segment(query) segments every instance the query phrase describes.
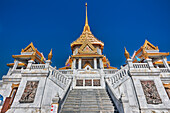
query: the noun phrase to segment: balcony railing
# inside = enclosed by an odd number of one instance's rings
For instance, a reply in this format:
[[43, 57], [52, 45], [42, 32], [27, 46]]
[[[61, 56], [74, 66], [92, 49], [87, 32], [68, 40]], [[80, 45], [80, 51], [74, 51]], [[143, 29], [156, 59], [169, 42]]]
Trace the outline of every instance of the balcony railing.
[[133, 68], [149, 68], [149, 67], [148, 63], [133, 63]]
[[170, 73], [170, 70], [167, 68], [159, 68], [161, 73]]
[[31, 69], [45, 69], [45, 64], [32, 64], [31, 67]]
[[59, 70], [60, 73], [65, 74], [73, 74], [73, 70], [67, 69], [69, 70]]
[[105, 74], [113, 74], [117, 72], [119, 70], [117, 69], [105, 69], [103, 70]]

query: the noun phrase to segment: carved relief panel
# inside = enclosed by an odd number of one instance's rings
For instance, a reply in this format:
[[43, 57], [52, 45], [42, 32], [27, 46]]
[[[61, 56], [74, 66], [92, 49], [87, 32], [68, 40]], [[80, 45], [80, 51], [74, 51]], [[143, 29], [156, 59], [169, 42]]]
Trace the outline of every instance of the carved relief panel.
[[92, 80], [85, 80], [85, 86], [92, 86]]
[[33, 103], [34, 101], [34, 100], [36, 93], [39, 81], [27, 81], [25, 89], [22, 95], [20, 100], [18, 101], [21, 103]]
[[93, 86], [100, 86], [100, 80], [98, 79], [99, 80], [95, 79], [97, 80], [93, 80]]
[[162, 102], [162, 101], [159, 95], [156, 87], [154, 81], [150, 80], [151, 81], [141, 81], [142, 86], [145, 96], [146, 100], [148, 104], [161, 104]]
[[76, 80], [76, 86], [83, 86], [83, 80]]

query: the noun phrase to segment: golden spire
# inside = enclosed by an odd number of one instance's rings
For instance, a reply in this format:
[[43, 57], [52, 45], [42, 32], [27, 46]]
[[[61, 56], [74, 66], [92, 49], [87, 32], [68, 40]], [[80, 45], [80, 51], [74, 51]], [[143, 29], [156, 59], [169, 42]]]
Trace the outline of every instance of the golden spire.
[[84, 31], [87, 31], [85, 30], [90, 31], [90, 28], [88, 24], [88, 23], [87, 10], [87, 3], [85, 4], [86, 8], [86, 18], [85, 22]]
[[126, 59], [129, 59], [130, 56], [128, 51], [127, 51], [125, 47], [124, 46], [125, 51], [124, 56], [125, 54]]
[[51, 60], [53, 55], [52, 52], [52, 48], [50, 52], [48, 55], [48, 60]]

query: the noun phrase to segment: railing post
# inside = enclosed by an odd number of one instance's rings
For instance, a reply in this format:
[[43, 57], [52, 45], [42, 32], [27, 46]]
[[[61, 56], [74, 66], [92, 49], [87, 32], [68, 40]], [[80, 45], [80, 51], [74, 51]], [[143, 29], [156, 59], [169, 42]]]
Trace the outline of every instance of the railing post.
[[127, 59], [126, 62], [128, 64], [129, 68], [133, 68], [133, 64], [132, 59]]
[[52, 62], [50, 61], [52, 60], [46, 60], [45, 69], [47, 69]]
[[52, 99], [51, 111], [54, 113], [58, 113], [59, 104], [60, 98], [57, 92], [56, 96]]
[[149, 68], [154, 68], [152, 61], [152, 59], [146, 59], [146, 61], [148, 64]]
[[35, 63], [34, 60], [29, 60], [28, 62], [27, 69], [30, 69], [32, 64]]

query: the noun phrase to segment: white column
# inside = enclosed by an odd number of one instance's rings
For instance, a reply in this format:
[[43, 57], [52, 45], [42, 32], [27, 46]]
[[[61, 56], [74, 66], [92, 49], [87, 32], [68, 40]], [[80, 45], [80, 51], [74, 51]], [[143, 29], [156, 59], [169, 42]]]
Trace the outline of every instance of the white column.
[[170, 70], [169, 64], [168, 64], [166, 59], [165, 58], [164, 56], [162, 60], [164, 65], [164, 66]]
[[97, 60], [98, 59], [94, 58], [94, 69], [97, 69]]
[[133, 64], [132, 59], [127, 59], [126, 62], [127, 63], [129, 68], [133, 68]]
[[27, 69], [30, 69], [32, 64], [35, 63], [34, 60], [29, 60], [28, 62]]
[[16, 69], [18, 65], [19, 61], [17, 60], [14, 61], [14, 67], [13, 65], [12, 71]]
[[78, 70], [79, 69], [81, 69], [81, 58], [79, 58]]
[[100, 68], [103, 69], [103, 62], [101, 57], [100, 60]]
[[52, 63], [51, 60], [46, 60], [45, 66], [46, 70], [50, 65]]
[[76, 69], [76, 60], [77, 59], [73, 58], [73, 64], [72, 62], [73, 69]]
[[146, 59], [147, 62], [150, 68], [154, 68], [152, 61], [152, 59]]

